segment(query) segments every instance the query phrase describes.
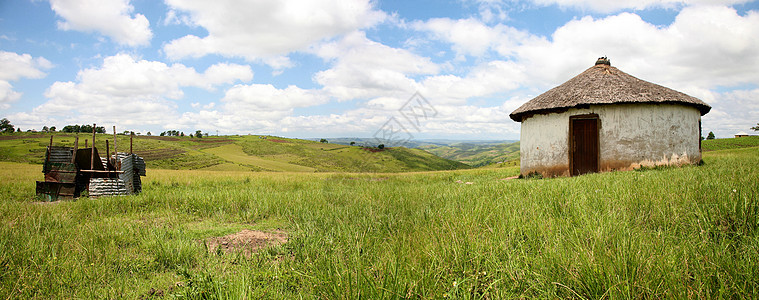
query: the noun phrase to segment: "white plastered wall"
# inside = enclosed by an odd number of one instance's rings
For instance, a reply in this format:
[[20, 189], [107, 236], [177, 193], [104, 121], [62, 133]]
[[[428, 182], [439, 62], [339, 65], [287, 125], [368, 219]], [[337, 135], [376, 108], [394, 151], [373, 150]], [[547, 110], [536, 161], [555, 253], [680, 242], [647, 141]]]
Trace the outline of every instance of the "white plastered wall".
[[597, 114], [600, 120], [599, 137], [599, 171], [626, 170], [644, 166], [667, 165], [680, 165], [688, 163], [697, 163], [701, 158], [699, 146], [699, 128], [700, 112], [694, 107], [677, 104], [615, 104], [613, 105], [596, 105], [581, 109], [571, 109], [566, 112], [535, 115], [523, 120], [521, 127], [520, 147], [521, 157], [521, 172], [524, 176], [535, 171], [547, 177], [569, 175], [569, 117], [577, 115]]

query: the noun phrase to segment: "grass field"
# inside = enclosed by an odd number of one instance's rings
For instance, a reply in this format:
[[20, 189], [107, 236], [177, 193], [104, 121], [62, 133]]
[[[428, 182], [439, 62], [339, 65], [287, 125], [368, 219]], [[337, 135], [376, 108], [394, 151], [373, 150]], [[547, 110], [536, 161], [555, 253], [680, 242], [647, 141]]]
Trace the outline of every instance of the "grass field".
[[461, 143], [448, 146], [428, 145], [420, 147], [422, 149], [441, 157], [452, 160], [461, 162], [474, 167], [490, 166], [495, 168], [494, 164], [499, 164], [511, 161], [519, 161], [519, 157], [520, 145], [518, 141], [513, 143], [495, 144], [483, 144], [485, 145]]
[[[518, 167], [428, 172], [361, 174], [175, 170], [149, 169], [141, 195], [43, 203], [34, 200], [34, 180], [42, 179], [41, 165], [0, 162], [0, 297], [28, 299], [69, 298], [177, 298], [188, 299], [265, 298], [364, 298], [368, 299], [421, 298], [491, 299], [500, 298], [752, 298], [759, 294], [759, 171], [759, 147], [704, 152], [705, 165], [586, 175], [575, 178], [502, 180], [518, 173]], [[248, 257], [235, 253], [207, 252], [206, 238], [226, 235], [246, 229], [289, 233], [288, 243], [269, 247]]]
[[759, 136], [746, 136], [748, 137], [707, 140], [702, 140], [702, 149], [705, 151], [709, 151], [726, 149], [730, 149], [752, 147], [759, 147]]
[[[396, 148], [388, 148], [383, 151], [366, 151], [360, 147], [323, 143], [313, 141], [265, 136], [246, 135], [196, 138], [182, 137], [138, 136], [133, 139], [131, 146], [134, 152], [144, 158], [149, 168], [184, 170], [249, 171], [314, 172], [403, 172], [466, 169], [471, 167], [462, 163], [448, 160], [418, 149]], [[50, 142], [51, 134], [33, 133], [16, 133], [8, 135], [0, 133], [0, 161], [20, 162], [41, 164], [44, 160], [46, 147]], [[54, 133], [53, 146], [73, 146], [75, 134]], [[103, 157], [106, 149], [106, 139], [110, 142], [110, 150], [113, 150], [113, 135], [99, 134], [96, 137], [96, 146]], [[116, 142], [119, 150], [128, 152], [130, 148], [130, 137], [118, 134]], [[85, 140], [92, 140], [92, 134], [79, 134], [79, 148], [85, 148]]]

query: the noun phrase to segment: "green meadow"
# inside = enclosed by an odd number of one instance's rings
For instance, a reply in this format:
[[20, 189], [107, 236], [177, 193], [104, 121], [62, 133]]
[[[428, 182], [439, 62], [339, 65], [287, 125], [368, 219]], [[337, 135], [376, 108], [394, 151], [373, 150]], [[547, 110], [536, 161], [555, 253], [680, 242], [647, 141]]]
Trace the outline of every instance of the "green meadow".
[[[129, 152], [130, 147], [136, 153], [145, 159], [148, 168], [184, 170], [297, 172], [404, 172], [467, 169], [472, 167], [463, 163], [445, 159], [419, 149], [395, 148], [375, 149], [269, 136], [248, 135], [195, 138], [186, 137], [136, 136], [130, 142], [130, 137], [125, 135], [116, 135], [116, 145], [119, 152]], [[46, 148], [49, 144], [51, 134], [33, 133], [16, 133], [9, 135], [0, 135], [0, 161], [32, 163], [41, 165], [44, 161]], [[106, 149], [113, 151], [114, 135], [96, 134], [96, 146], [101, 156], [105, 156]], [[53, 145], [73, 147], [75, 139], [75, 134], [53, 133]], [[91, 146], [92, 134], [79, 134], [79, 147], [84, 148], [87, 141]]]
[[[323, 171], [332, 152], [348, 151], [358, 159], [372, 152], [316, 143], [286, 152], [257, 146], [263, 139], [234, 140], [208, 145], [193, 141], [138, 139], [146, 149], [177, 149], [185, 151], [175, 157], [152, 160], [140, 195], [40, 202], [34, 197], [34, 180], [42, 180], [41, 165], [23, 150], [23, 138], [0, 142], [4, 162], [0, 165], [0, 297], [11, 299], [89, 298], [198, 299], [257, 299], [262, 298], [383, 299], [416, 298], [431, 299], [572, 298], [755, 298], [759, 291], [759, 146], [704, 151], [704, 165], [585, 175], [573, 178], [505, 180], [518, 174], [518, 166], [436, 171], [409, 171], [421, 157], [379, 152], [385, 160], [395, 159], [401, 172], [379, 172], [368, 164], [362, 167], [371, 172], [352, 173]], [[287, 243], [264, 247], [254, 253], [211, 251], [208, 240], [247, 229], [288, 234]], [[220, 162], [193, 170], [172, 170], [168, 159], [180, 159], [183, 154], [189, 162], [206, 155]], [[297, 153], [319, 154], [308, 165]], [[29, 143], [46, 145], [42, 137]], [[278, 162], [264, 167], [259, 160]], [[333, 168], [350, 168], [336, 163]]]
[[520, 142], [513, 143], [495, 144], [473, 144], [461, 143], [448, 146], [432, 145], [421, 146], [420, 148], [441, 157], [452, 160], [461, 162], [474, 167], [479, 167], [491, 165], [500, 164], [511, 161], [519, 161]]

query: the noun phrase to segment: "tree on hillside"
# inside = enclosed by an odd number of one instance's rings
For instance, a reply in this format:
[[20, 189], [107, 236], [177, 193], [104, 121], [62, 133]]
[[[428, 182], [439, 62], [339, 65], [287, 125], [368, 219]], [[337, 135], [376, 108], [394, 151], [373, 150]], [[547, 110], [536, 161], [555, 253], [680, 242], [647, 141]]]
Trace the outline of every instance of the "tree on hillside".
[[759, 123], [757, 123], [757, 126], [753, 127], [750, 128], [750, 129], [755, 131], [759, 131]]
[[710, 131], [708, 134], [707, 138], [705, 139], [710, 140], [716, 139], [715, 138], [715, 137], [714, 133]]
[[48, 129], [52, 132], [55, 132], [56, 130], [56, 126], [52, 126]]
[[[66, 125], [61, 131], [65, 133], [90, 133], [94, 130], [93, 129], [92, 125]], [[106, 133], [105, 128], [104, 126], [99, 126], [95, 128], [95, 132], [98, 133]]]
[[13, 133], [15, 130], [14, 126], [13, 126], [7, 118], [2, 118], [4, 119], [0, 120], [0, 132], [5, 133]]
[[201, 138], [202, 138], [203, 134], [201, 130], [196, 130], [195, 135], [196, 137]]
[[384, 149], [385, 145], [384, 144], [380, 144], [376, 147], [381, 150]]
[[325, 139], [323, 138], [319, 141], [322, 143], [327, 143], [329, 142]]
[[355, 141], [351, 141], [350, 144], [350, 146], [354, 146], [356, 144]]

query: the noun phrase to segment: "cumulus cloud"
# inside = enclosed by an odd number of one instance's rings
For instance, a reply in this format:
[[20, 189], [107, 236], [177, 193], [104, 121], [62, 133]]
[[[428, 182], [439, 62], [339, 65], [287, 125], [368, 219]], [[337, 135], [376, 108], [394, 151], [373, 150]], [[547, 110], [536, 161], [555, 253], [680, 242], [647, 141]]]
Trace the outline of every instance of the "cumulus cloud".
[[11, 103], [19, 99], [22, 95], [22, 93], [14, 91], [10, 81], [15, 81], [24, 78], [33, 78], [31, 79], [43, 78], [46, 74], [42, 70], [52, 68], [52, 63], [42, 57], [33, 58], [30, 54], [19, 54], [12, 52], [0, 51], [0, 109], [9, 109]]
[[[277, 123], [279, 130], [284, 128], [287, 132], [310, 133], [316, 132], [347, 136], [352, 135], [359, 135], [363, 137], [369, 137], [380, 129], [392, 117], [402, 125], [413, 138], [432, 137], [456, 137], [463, 138], [475, 136], [495, 136], [514, 135], [519, 136], [519, 125], [511, 121], [508, 117], [510, 107], [503, 106], [487, 107], [481, 107], [470, 105], [439, 105], [434, 106], [439, 113], [435, 116], [419, 121], [419, 129], [412, 125], [400, 115], [394, 115], [383, 107], [364, 107], [334, 114], [305, 116], [288, 116]], [[393, 99], [383, 99], [389, 101]]]
[[[707, 125], [713, 117], [721, 120], [738, 118], [739, 107], [747, 105], [748, 98], [714, 91], [718, 89], [759, 85], [759, 40], [752, 37], [759, 36], [759, 12], [753, 11], [740, 15], [733, 8], [721, 6], [694, 5], [683, 7], [672, 24], [664, 26], [652, 25], [634, 13], [621, 13], [601, 18], [586, 17], [573, 20], [556, 29], [550, 37], [537, 36], [501, 24], [489, 25], [475, 19], [434, 19], [414, 23], [412, 28], [427, 33], [433, 38], [450, 44], [459, 57], [492, 58], [488, 69], [481, 64], [471, 69], [469, 74], [462, 77], [448, 74], [429, 77], [420, 82], [425, 95], [452, 105], [464, 103], [464, 99], [517, 89], [536, 95], [573, 77], [592, 65], [596, 57], [607, 55], [612, 59], [612, 64], [631, 75], [699, 97], [715, 108], [705, 119]], [[516, 100], [509, 100], [504, 103], [513, 107], [516, 101], [525, 102], [532, 97], [521, 97]], [[714, 130], [731, 131], [726, 127]], [[715, 121], [711, 126], [720, 127]], [[446, 92], [435, 95], [439, 91]]]
[[503, 52], [508, 52], [508, 49], [525, 40], [529, 40], [532, 37], [527, 33], [502, 24], [497, 24], [493, 26], [489, 26], [482, 21], [472, 18], [455, 20], [447, 18], [434, 18], [426, 21], [417, 21], [412, 24], [413, 28], [419, 31], [428, 32], [432, 34], [433, 38], [447, 42], [452, 44], [452, 48], [457, 54], [459, 59], [464, 59], [464, 55], [480, 57], [486, 54], [488, 50], [493, 50], [497, 48]]
[[12, 86], [9, 82], [5, 81], [0, 81], [0, 109], [7, 109], [11, 107], [10, 103], [14, 102], [20, 98], [22, 94], [13, 90]]
[[44, 95], [51, 100], [34, 109], [34, 113], [49, 116], [66, 114], [70, 115], [73, 121], [77, 119], [128, 125], [161, 125], [176, 115], [177, 104], [171, 100], [181, 99], [184, 94], [181, 88], [190, 86], [212, 90], [218, 85], [251, 80], [253, 76], [249, 66], [222, 63], [211, 66], [203, 73], [198, 73], [192, 68], [179, 64], [167, 65], [161, 62], [142, 60], [138, 60], [126, 54], [119, 54], [105, 58], [101, 67], [82, 70], [78, 75], [78, 82], [56, 82], [48, 88]]
[[216, 54], [233, 57], [242, 57], [251, 61], [261, 61], [275, 68], [283, 68], [292, 65], [287, 55], [292, 52], [306, 49], [309, 45], [362, 28], [372, 26], [385, 19], [387, 15], [374, 9], [370, 1], [366, 0], [335, 1], [327, 0], [277, 1], [242, 1], [168, 0], [167, 4], [173, 9], [170, 13], [172, 20], [189, 20], [194, 25], [202, 27], [208, 31], [208, 35], [204, 37], [188, 35], [169, 42], [163, 49], [167, 56], [173, 59], [181, 59], [187, 57], [199, 57], [209, 54]]
[[228, 90], [225, 96], [221, 101], [225, 103], [226, 108], [230, 111], [238, 111], [242, 110], [249, 111], [288, 111], [297, 107], [305, 107], [323, 104], [327, 99], [319, 94], [309, 90], [305, 90], [294, 86], [289, 86], [284, 89], [278, 89], [269, 84], [254, 84], [250, 85], [238, 85]]
[[451, 75], [432, 76], [424, 79], [419, 90], [428, 98], [433, 99], [438, 103], [453, 104], [463, 104], [470, 98], [490, 96], [499, 93], [503, 93], [518, 88], [524, 84], [525, 72], [524, 67], [512, 61], [490, 61], [474, 67], [470, 71], [466, 76], [462, 77]]
[[[640, 10], [654, 8], [673, 9], [687, 6], [700, 5], [720, 5], [724, 6], [751, 2], [753, 0], [616, 0], [612, 1], [604, 0], [529, 0], [524, 2], [526, 2], [541, 6], [547, 6], [556, 5], [563, 8], [568, 8], [605, 13], [612, 13], [624, 10]], [[484, 19], [488, 19], [503, 13], [503, 7], [516, 1], [510, 0], [473, 0], [480, 5], [482, 14]]]
[[149, 22], [143, 14], [132, 14], [134, 10], [128, 0], [50, 0], [51, 9], [64, 20], [58, 22], [58, 28], [64, 30], [73, 30], [87, 32], [97, 32], [112, 39], [119, 44], [133, 46], [148, 45], [152, 37], [152, 33], [149, 27]]
[[[571, 21], [560, 27], [549, 37], [536, 36], [501, 24], [491, 26], [473, 19], [452, 20], [448, 19], [433, 19], [415, 24], [414, 28], [421, 31], [431, 33], [433, 37], [451, 44], [452, 48], [461, 54], [478, 56], [489, 51], [515, 62], [525, 68], [526, 75], [534, 85], [542, 88], [562, 83], [590, 66], [595, 58], [606, 55], [612, 59], [612, 64], [631, 74], [646, 80], [672, 85], [677, 88], [731, 86], [749, 83], [759, 84], [759, 74], [753, 70], [759, 69], [759, 40], [752, 37], [759, 35], [759, 12], [750, 11], [741, 17], [733, 8], [716, 6], [694, 6], [683, 8], [673, 23], [667, 26], [657, 26], [646, 22], [634, 13], [622, 13], [598, 19], [589, 16]], [[472, 32], [474, 43], [467, 39], [466, 32]]]
[[[212, 110], [215, 106], [214, 102], [205, 106], [198, 112], [187, 112], [167, 126], [169, 127], [196, 128], [203, 126], [235, 132], [259, 132], [272, 133], [282, 128], [279, 121], [291, 115], [295, 108], [310, 107], [326, 103], [329, 99], [319, 91], [299, 88], [295, 86], [289, 86], [283, 89], [279, 89], [269, 84], [253, 84], [245, 85], [239, 84], [226, 91], [225, 96], [219, 101], [222, 103], [219, 110]], [[199, 107], [200, 103], [192, 106]]]
[[750, 37], [759, 35], [759, 13], [751, 11], [744, 16], [738, 15], [734, 9], [725, 7], [701, 6], [684, 8], [670, 26], [661, 27], [647, 23], [635, 14], [624, 13], [600, 19], [588, 17], [572, 21], [557, 29], [552, 36], [552, 40], [542, 39], [524, 43], [514, 50], [521, 61], [532, 69], [534, 78], [547, 80], [554, 84], [561, 83], [591, 65], [593, 57], [608, 55], [612, 60], [612, 64], [637, 77], [678, 89], [703, 88], [711, 89], [720, 86], [734, 86], [744, 84], [759, 84], [759, 74], [752, 70], [759, 69], [759, 40]]
[[710, 104], [713, 108], [708, 114], [702, 117], [702, 125], [704, 137], [710, 131], [714, 132], [716, 136], [722, 138], [733, 137], [735, 133], [741, 132], [751, 132], [750, 128], [756, 125], [759, 120], [759, 100], [759, 89], [752, 89], [748, 90], [742, 89], [733, 91], [721, 93], [715, 93], [714, 100]]
[[363, 32], [354, 32], [347, 35], [341, 40], [321, 45], [314, 49], [315, 53], [324, 59], [334, 63], [333, 67], [315, 74], [314, 79], [323, 86], [326, 93], [339, 100], [364, 99], [390, 95], [408, 97], [418, 88], [417, 83], [408, 76], [415, 75], [436, 74], [441, 69], [427, 57], [417, 55], [407, 50], [390, 47], [367, 39]]

